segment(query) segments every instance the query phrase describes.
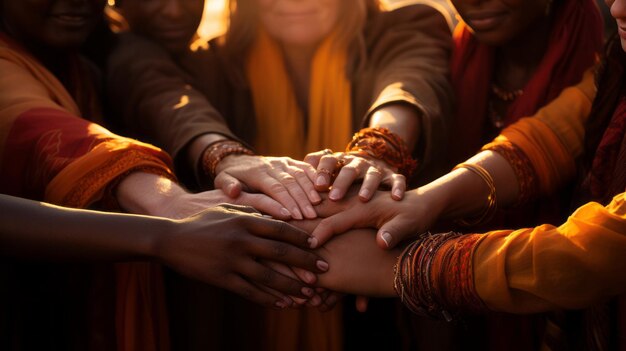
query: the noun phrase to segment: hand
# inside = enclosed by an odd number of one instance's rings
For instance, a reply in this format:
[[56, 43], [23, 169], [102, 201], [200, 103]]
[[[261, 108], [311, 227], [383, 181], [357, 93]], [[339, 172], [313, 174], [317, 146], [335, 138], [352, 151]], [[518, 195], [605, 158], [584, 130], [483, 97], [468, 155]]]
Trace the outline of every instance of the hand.
[[156, 238], [154, 245], [155, 256], [163, 263], [188, 276], [232, 291], [260, 304], [276, 308], [282, 308], [294, 305], [290, 297], [307, 298], [314, 296], [314, 291], [300, 280], [288, 277], [267, 267], [258, 261], [264, 260], [276, 262], [289, 266], [298, 267], [317, 274], [325, 271], [324, 261], [317, 255], [305, 250], [309, 245], [310, 238], [308, 234], [284, 222], [263, 218], [252, 209], [233, 205], [222, 205], [206, 210], [186, 219], [174, 222], [175, 230]]
[[285, 220], [291, 218], [282, 211], [283, 207], [279, 202], [264, 194], [254, 194], [241, 192], [237, 198], [230, 198], [220, 190], [213, 190], [199, 193], [188, 193], [184, 192], [170, 198], [168, 202], [160, 207], [158, 212], [151, 214], [169, 218], [181, 219], [192, 215], [223, 203], [252, 207], [259, 212], [270, 215], [277, 219]]
[[[359, 198], [365, 202], [370, 200], [381, 184], [389, 186], [391, 190], [391, 197], [395, 200], [402, 200], [406, 187], [406, 179], [403, 174], [399, 174], [384, 161], [360, 154], [339, 152], [333, 153], [328, 149], [308, 154], [303, 160], [317, 169], [315, 181], [315, 186], [318, 191], [326, 191], [333, 185], [328, 197], [334, 201], [342, 199], [352, 184], [359, 179], [363, 180], [359, 193]], [[332, 174], [337, 174], [333, 181]]]
[[269, 196], [283, 205], [283, 216], [290, 215], [293, 219], [314, 218], [318, 217], [312, 206], [322, 201], [313, 184], [315, 169], [307, 163], [284, 157], [271, 157], [240, 155], [231, 155], [223, 159], [218, 165], [216, 170], [215, 187], [223, 190], [230, 198], [236, 198], [243, 189], [261, 192]]
[[389, 251], [381, 250], [374, 243], [372, 239], [374, 232], [370, 230], [354, 230], [334, 238], [315, 252], [329, 262], [332, 268], [324, 274], [320, 275], [318, 285], [331, 290], [346, 293], [380, 297], [395, 296], [393, 285], [394, 273], [393, 269], [399, 250]]
[[379, 228], [375, 240], [381, 248], [388, 249], [395, 247], [398, 243], [410, 237], [415, 236], [427, 230], [438, 218], [441, 212], [439, 202], [435, 192], [428, 189], [419, 188], [408, 192], [402, 201], [396, 201], [389, 199], [385, 192], [378, 192], [371, 201], [366, 203], [350, 198], [339, 201], [324, 201], [315, 208], [320, 217], [327, 217], [322, 219], [312, 233], [314, 248], [325, 244], [334, 234], [341, 234], [353, 228]]

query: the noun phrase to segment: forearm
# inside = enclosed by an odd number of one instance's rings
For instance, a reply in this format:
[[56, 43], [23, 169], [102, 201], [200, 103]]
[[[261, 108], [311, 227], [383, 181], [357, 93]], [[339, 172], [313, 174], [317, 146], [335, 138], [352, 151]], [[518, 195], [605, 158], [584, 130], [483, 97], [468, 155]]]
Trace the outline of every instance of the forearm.
[[168, 209], [172, 201], [175, 197], [187, 194], [179, 185], [166, 178], [151, 174], [139, 172], [135, 172], [124, 178], [117, 187], [115, 195], [121, 207], [128, 212], [138, 214], [169, 217]]
[[155, 238], [168, 229], [173, 222], [160, 218], [72, 209], [8, 196], [0, 194], [0, 221], [2, 225], [0, 231], [0, 256], [31, 260], [73, 261], [88, 262], [144, 260], [151, 259]]
[[319, 276], [319, 286], [335, 291], [368, 296], [381, 297], [387, 297], [396, 296], [393, 286], [394, 266], [399, 250], [383, 250], [378, 247], [374, 239], [375, 231], [366, 229], [350, 231], [335, 237], [316, 252], [330, 265], [329, 271]]
[[[437, 215], [432, 218], [456, 219], [470, 216], [481, 211], [486, 206], [489, 193], [489, 188], [483, 179], [471, 170], [464, 168], [459, 168], [424, 186], [411, 191], [409, 196], [413, 196], [420, 201], [426, 201], [431, 204], [432, 211]], [[490, 151], [484, 151], [469, 159], [467, 163], [479, 165], [485, 169], [493, 179], [495, 188], [498, 207], [504, 207], [516, 201], [519, 192], [517, 184], [518, 180], [510, 164], [500, 154]], [[423, 196], [427, 196], [429, 200], [424, 200]]]
[[409, 151], [413, 150], [419, 139], [421, 131], [421, 115], [418, 109], [407, 103], [399, 102], [385, 105], [378, 109], [370, 116], [369, 127], [383, 127], [398, 135], [406, 144]]

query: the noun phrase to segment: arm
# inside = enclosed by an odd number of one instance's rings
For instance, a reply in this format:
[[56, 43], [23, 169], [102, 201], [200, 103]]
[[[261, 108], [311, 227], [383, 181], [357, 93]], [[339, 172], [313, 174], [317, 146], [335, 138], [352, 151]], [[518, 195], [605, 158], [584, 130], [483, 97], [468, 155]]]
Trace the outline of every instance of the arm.
[[[451, 33], [444, 15], [429, 6], [414, 5], [383, 13], [371, 20], [366, 30], [366, 43], [368, 55], [368, 62], [363, 72], [359, 72], [354, 83], [357, 109], [355, 113], [359, 116], [364, 116], [363, 127], [385, 127], [401, 138], [409, 155], [417, 160], [417, 171], [423, 179], [432, 178], [437, 170], [436, 164], [445, 149], [445, 133], [452, 103], [452, 94], [448, 76], [448, 62], [451, 46]], [[360, 194], [361, 200], [368, 201], [381, 183], [390, 186], [392, 197], [397, 200], [402, 199], [407, 180], [397, 175], [399, 168], [384, 161], [370, 156], [356, 158], [348, 157], [346, 172], [340, 172], [333, 184], [332, 199], [337, 200], [343, 197], [353, 180], [362, 176], [364, 180]], [[312, 154], [309, 161], [320, 169], [334, 170], [337, 157], [328, 157], [320, 160], [322, 155]], [[324, 185], [328, 186], [330, 179], [326, 177]]]
[[[466, 162], [483, 167], [493, 180], [498, 207], [507, 207], [536, 196], [554, 191], [561, 184], [572, 177], [575, 171], [574, 158], [580, 154], [584, 136], [583, 127], [589, 113], [595, 92], [592, 73], [588, 73], [579, 85], [564, 90], [562, 94], [532, 117], [522, 119], [509, 127], [480, 153]], [[440, 218], [454, 219], [472, 216], [485, 208], [490, 191], [484, 180], [472, 171], [462, 168], [447, 174], [431, 183], [407, 193], [403, 202], [386, 201], [384, 197], [376, 196], [372, 201], [372, 205], [353, 204], [354, 200], [336, 204], [326, 201], [318, 211], [322, 217], [338, 214], [323, 220], [313, 234], [322, 244], [334, 233], [341, 233], [352, 227], [379, 227], [377, 239], [381, 247], [392, 247], [408, 237], [428, 230], [433, 223]], [[345, 208], [343, 213], [337, 213]]]
[[[586, 204], [575, 211], [565, 223], [558, 227], [548, 225], [518, 230], [499, 230], [480, 235], [453, 236], [433, 252], [431, 258], [424, 261], [417, 260], [402, 272], [411, 271], [416, 277], [424, 274], [429, 266], [428, 277], [435, 288], [429, 291], [422, 285], [414, 284], [413, 288], [442, 302], [442, 308], [454, 315], [461, 311], [493, 310], [503, 312], [525, 314], [560, 309], [578, 309], [588, 307], [626, 292], [626, 278], [622, 271], [626, 264], [626, 212], [625, 193], [620, 193], [606, 208], [594, 202]], [[374, 296], [394, 296], [394, 267], [399, 251], [386, 251], [378, 249], [365, 231], [351, 231], [328, 242], [317, 252], [329, 262], [331, 269], [319, 278], [321, 286], [343, 292]], [[470, 275], [456, 274], [460, 270], [469, 269]], [[465, 288], [460, 290], [462, 279], [469, 279]], [[430, 244], [418, 238], [428, 250]], [[479, 300], [473, 300], [473, 290]]]
[[[259, 191], [269, 195], [282, 204], [287, 215], [297, 219], [316, 217], [311, 205], [320, 201], [310, 179], [314, 171], [309, 164], [285, 158], [269, 158], [241, 154], [236, 152], [222, 154], [217, 160], [216, 169], [210, 170], [205, 166], [213, 157], [210, 146], [226, 141], [240, 141], [230, 130], [223, 117], [200, 90], [190, 86], [188, 76], [166, 52], [154, 44], [131, 34], [120, 36], [120, 45], [109, 58], [107, 83], [109, 96], [119, 115], [123, 116], [124, 124], [135, 133], [148, 138], [164, 148], [173, 155], [177, 166], [192, 170], [196, 182], [205, 187], [215, 187], [221, 189], [233, 199], [238, 197], [242, 190]], [[195, 53], [189, 53], [187, 65], [198, 80], [219, 79], [214, 76], [218, 64], [211, 50]], [[139, 57], [135, 54], [139, 49], [143, 54]]]
[[[306, 298], [313, 295], [304, 292], [308, 287], [297, 279], [291, 279], [268, 269], [255, 261], [255, 257], [301, 268], [318, 274], [324, 271], [318, 268], [320, 260], [318, 256], [303, 250], [307, 247], [309, 237], [306, 233], [279, 221], [265, 219], [242, 207], [215, 207], [183, 220], [171, 220], [163, 218], [72, 209], [8, 196], [0, 195], [0, 222], [4, 224], [0, 230], [0, 256], [28, 260], [46, 261], [117, 262], [139, 260], [153, 260], [161, 262], [190, 277], [231, 290], [247, 298], [272, 307], [289, 307], [293, 302], [288, 295]], [[266, 286], [275, 290], [274, 294], [268, 293], [259, 286]]]
[[[221, 140], [237, 140], [218, 111], [209, 103], [203, 94], [190, 86], [190, 79], [167, 52], [154, 43], [133, 34], [124, 34], [119, 37], [119, 43], [108, 59], [107, 72], [107, 83], [109, 99], [120, 118], [123, 125], [137, 135], [146, 136], [171, 154], [178, 165], [191, 170], [198, 176], [198, 180], [204, 185], [202, 169], [198, 169], [203, 151], [212, 143]], [[137, 52], [143, 53], [138, 57]]]

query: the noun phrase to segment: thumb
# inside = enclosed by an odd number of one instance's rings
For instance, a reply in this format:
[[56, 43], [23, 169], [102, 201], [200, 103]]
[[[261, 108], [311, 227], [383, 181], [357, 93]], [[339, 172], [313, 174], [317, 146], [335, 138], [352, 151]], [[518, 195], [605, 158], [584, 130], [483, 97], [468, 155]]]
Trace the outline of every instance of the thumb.
[[311, 235], [314, 239], [314, 243], [312, 243], [311, 248], [315, 248], [323, 245], [335, 235], [343, 233], [353, 228], [358, 228], [363, 225], [359, 220], [358, 216], [355, 216], [354, 211], [347, 211], [341, 212], [329, 217], [322, 219], [313, 231]]
[[228, 197], [233, 198], [237, 198], [241, 193], [243, 187], [240, 181], [236, 178], [232, 176], [225, 172], [221, 172], [215, 177], [214, 185], [216, 189], [221, 189]]
[[383, 224], [377, 232], [376, 239], [378, 246], [384, 249], [391, 249], [408, 237], [412, 236], [415, 230], [410, 226], [410, 222], [400, 217], [395, 217]]

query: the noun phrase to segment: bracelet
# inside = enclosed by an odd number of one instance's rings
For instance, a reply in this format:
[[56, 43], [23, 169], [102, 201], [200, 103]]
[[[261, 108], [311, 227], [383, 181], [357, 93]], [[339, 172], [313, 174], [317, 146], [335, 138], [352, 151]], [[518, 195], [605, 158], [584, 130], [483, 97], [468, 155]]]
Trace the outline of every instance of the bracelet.
[[236, 155], [240, 154], [247, 155], [255, 155], [252, 151], [239, 142], [231, 140], [223, 140], [211, 144], [204, 152], [202, 158], [202, 168], [206, 175], [207, 175], [215, 179], [217, 166], [221, 160], [230, 155]]
[[354, 134], [353, 138], [346, 148], [346, 152], [350, 152], [360, 154], [364, 153], [374, 158], [382, 160], [391, 166], [397, 169], [399, 173], [405, 175], [408, 179], [416, 167], [417, 163], [412, 157], [405, 143], [399, 136], [385, 128], [374, 127], [376, 128], [365, 128]]
[[506, 159], [516, 175], [519, 185], [519, 194], [518, 199], [515, 204], [511, 205], [513, 207], [525, 204], [536, 198], [539, 192], [538, 177], [532, 164], [523, 151], [509, 141], [498, 140], [498, 137], [495, 141], [484, 146], [480, 151], [492, 151], [497, 153]]
[[474, 226], [489, 221], [495, 213], [497, 209], [496, 188], [492, 177], [483, 167], [476, 164], [463, 163], [454, 167], [453, 171], [460, 168], [465, 168], [480, 176], [489, 188], [489, 194], [487, 197], [487, 205], [481, 214], [472, 219], [459, 219], [455, 221], [457, 224], [465, 226]]
[[409, 245], [398, 258], [397, 262], [394, 268], [394, 288], [403, 304], [414, 313], [432, 318], [445, 320], [449, 322], [457, 318], [460, 313], [467, 311], [476, 313], [486, 311], [487, 307], [477, 293], [475, 287], [473, 273], [473, 254], [484, 235], [473, 234], [465, 235], [454, 232], [433, 235], [427, 234]]

